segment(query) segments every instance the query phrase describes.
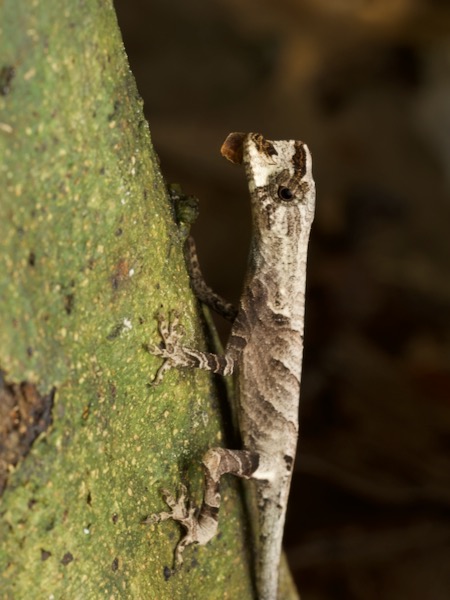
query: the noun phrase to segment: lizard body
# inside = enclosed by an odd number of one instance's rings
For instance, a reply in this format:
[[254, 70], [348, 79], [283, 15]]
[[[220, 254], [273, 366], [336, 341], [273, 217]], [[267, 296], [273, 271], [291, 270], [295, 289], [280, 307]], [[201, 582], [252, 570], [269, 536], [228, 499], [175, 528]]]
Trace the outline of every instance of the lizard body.
[[[220, 501], [219, 478], [227, 472], [254, 481], [250, 491], [252, 512], [255, 507], [257, 514], [253, 528], [256, 546], [256, 585], [259, 600], [276, 600], [284, 523], [298, 435], [298, 415], [303, 346], [304, 316], [307, 246], [314, 214], [315, 188], [311, 170], [311, 156], [306, 145], [298, 141], [268, 141], [259, 134], [234, 133], [228, 136], [222, 148], [222, 154], [233, 162], [244, 164], [248, 181], [252, 207], [253, 229], [249, 266], [239, 307], [224, 356], [206, 353], [180, 345], [177, 321], [167, 324], [161, 317], [159, 327], [165, 347], [152, 346], [151, 351], [165, 359], [155, 378], [158, 382], [166, 369], [174, 367], [190, 367], [201, 368], [226, 375], [235, 372], [237, 389], [237, 417], [242, 443], [242, 450], [215, 448], [208, 451], [203, 459], [205, 470], [205, 494], [199, 514], [185, 504], [184, 491], [178, 501], [165, 491], [166, 501], [173, 512], [158, 515], [157, 520], [172, 518], [180, 522], [187, 532], [176, 548], [176, 562], [181, 563], [183, 549], [190, 543], [206, 543], [216, 534]], [[216, 309], [223, 305], [216, 295], [212, 293], [210, 304]], [[208, 304], [208, 294], [200, 283], [200, 298]], [[224, 312], [230, 314], [230, 305], [223, 302]]]

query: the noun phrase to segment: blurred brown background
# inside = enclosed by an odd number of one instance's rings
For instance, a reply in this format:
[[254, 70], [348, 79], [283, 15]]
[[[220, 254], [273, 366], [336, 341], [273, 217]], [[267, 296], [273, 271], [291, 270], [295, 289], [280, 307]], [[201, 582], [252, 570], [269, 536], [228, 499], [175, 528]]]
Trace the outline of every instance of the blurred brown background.
[[116, 0], [119, 21], [165, 177], [201, 199], [201, 214], [194, 231], [207, 280], [221, 294], [236, 301], [245, 267], [249, 235], [249, 203], [243, 172], [220, 158], [219, 147], [229, 131], [257, 131], [272, 139], [292, 138], [305, 140], [313, 153], [318, 197], [309, 264], [304, 374], [301, 413], [301, 437], [285, 539], [289, 559], [304, 600], [448, 600], [450, 596], [450, 73], [450, 2], [433, 0]]

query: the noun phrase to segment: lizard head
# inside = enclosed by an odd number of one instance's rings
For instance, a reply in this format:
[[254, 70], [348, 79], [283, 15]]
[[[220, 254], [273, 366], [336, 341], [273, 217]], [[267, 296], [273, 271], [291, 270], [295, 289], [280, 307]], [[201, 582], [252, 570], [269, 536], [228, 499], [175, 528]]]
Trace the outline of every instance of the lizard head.
[[263, 230], [275, 236], [289, 236], [297, 222], [303, 230], [311, 225], [314, 216], [315, 196], [315, 188], [312, 173], [312, 160], [308, 147], [302, 142], [293, 140], [281, 141], [266, 140], [260, 133], [230, 133], [221, 148], [222, 155], [232, 162], [245, 165], [253, 207], [254, 223], [264, 236]]

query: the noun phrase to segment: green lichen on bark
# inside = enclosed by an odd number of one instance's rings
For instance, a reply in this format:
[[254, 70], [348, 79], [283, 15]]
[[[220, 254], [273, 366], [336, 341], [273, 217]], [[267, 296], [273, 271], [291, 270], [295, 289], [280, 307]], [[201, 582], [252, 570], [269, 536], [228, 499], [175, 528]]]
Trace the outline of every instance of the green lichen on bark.
[[198, 501], [201, 487], [200, 458], [207, 448], [222, 441], [218, 399], [207, 374], [170, 371], [158, 389], [148, 385], [161, 362], [144, 351], [145, 342], [158, 342], [155, 317], [158, 310], [178, 309], [183, 316], [187, 341], [198, 346], [202, 344], [181, 250], [181, 238], [175, 226], [133, 77], [130, 73], [110, 0], [34, 0], [30, 2], [4, 1], [0, 7], [0, 367], [10, 382], [30, 381], [45, 395], [56, 386], [52, 425], [33, 445], [30, 454], [13, 469], [0, 505], [0, 594], [2, 598], [160, 598], [252, 598], [241, 505], [236, 483], [225, 480], [221, 534], [206, 547], [187, 549], [185, 567], [175, 575], [168, 570], [180, 531], [174, 522], [145, 527], [140, 522], [147, 514], [165, 509], [159, 489], [162, 485], [175, 491], [180, 481], [187, 483]]

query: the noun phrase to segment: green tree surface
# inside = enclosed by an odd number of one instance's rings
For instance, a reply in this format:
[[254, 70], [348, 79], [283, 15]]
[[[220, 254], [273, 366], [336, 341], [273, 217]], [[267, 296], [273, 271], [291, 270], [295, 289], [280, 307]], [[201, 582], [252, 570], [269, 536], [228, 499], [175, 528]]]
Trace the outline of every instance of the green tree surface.
[[176, 227], [136, 86], [128, 65], [111, 0], [30, 1], [4, 0], [0, 6], [0, 368], [9, 382], [31, 381], [45, 395], [56, 386], [52, 425], [35, 441], [29, 454], [12, 471], [0, 505], [0, 598], [49, 598], [244, 599], [253, 597], [249, 554], [239, 487], [232, 478], [225, 478], [220, 535], [205, 547], [187, 548], [183, 569], [171, 572], [173, 552], [181, 533], [178, 524], [141, 525], [142, 518], [165, 509], [159, 487], [178, 491], [180, 482], [186, 483], [197, 502], [201, 500], [201, 457], [208, 447], [223, 443], [219, 402], [212, 378], [202, 372], [169, 371], [158, 388], [149, 385], [161, 361], [145, 352], [145, 343], [159, 343], [155, 317], [159, 310], [180, 312], [188, 344], [203, 347], [202, 334], [182, 255], [182, 236]]

